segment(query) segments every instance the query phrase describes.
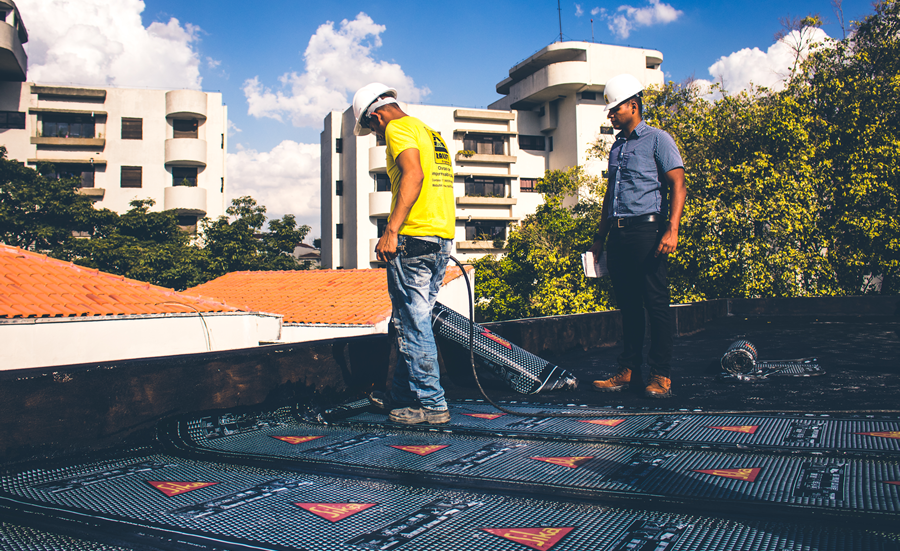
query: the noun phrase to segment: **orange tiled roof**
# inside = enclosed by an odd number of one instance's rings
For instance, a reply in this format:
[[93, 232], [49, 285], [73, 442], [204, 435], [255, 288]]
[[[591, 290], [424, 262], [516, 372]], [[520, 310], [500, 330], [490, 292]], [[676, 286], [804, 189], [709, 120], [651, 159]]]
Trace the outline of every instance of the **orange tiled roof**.
[[[246, 304], [255, 310], [281, 314], [285, 323], [366, 325], [373, 325], [391, 316], [391, 305], [387, 290], [386, 274], [384, 269], [362, 269], [358, 270], [334, 270], [234, 272], [186, 291], [191, 294], [216, 297], [227, 302]], [[460, 270], [455, 266], [448, 269], [444, 279], [444, 284], [459, 276]]]
[[113, 315], [242, 311], [223, 302], [193, 297], [165, 288], [79, 266], [13, 247], [0, 244], [0, 318], [26, 318]]

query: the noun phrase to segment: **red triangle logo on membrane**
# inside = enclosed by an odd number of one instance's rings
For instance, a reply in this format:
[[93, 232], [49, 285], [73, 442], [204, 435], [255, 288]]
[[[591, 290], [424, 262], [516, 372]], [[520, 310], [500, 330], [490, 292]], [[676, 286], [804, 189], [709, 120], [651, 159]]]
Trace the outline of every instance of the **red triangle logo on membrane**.
[[331, 522], [337, 522], [376, 505], [378, 503], [293, 503], [298, 506], [313, 514]]
[[519, 543], [529, 548], [539, 550], [546, 550], [550, 549], [554, 546], [565, 536], [575, 528], [573, 527], [541, 527], [539, 528], [485, 528], [484, 531], [511, 541]]
[[625, 421], [625, 419], [593, 419], [589, 420], [579, 420], [579, 422], [592, 424], [613, 427], [617, 426]]
[[742, 425], [740, 426], [710, 426], [706, 428], [708, 428], [728, 431], [744, 433], [750, 434], [754, 434], [759, 427], [760, 426], [754, 425], [750, 426], [746, 425]]
[[859, 432], [854, 434], [872, 436], [886, 438], [900, 439], [900, 431], [888, 431], [884, 432]]
[[594, 458], [594, 456], [571, 456], [569, 457], [530, 457], [530, 459], [547, 462], [552, 464], [571, 468], [575, 468], [579, 467], [588, 461]]
[[738, 468], [736, 469], [721, 469], [699, 470], [694, 470], [694, 472], [735, 479], [742, 480], [750, 482], [754, 482], [761, 471], [761, 468]]
[[482, 419], [493, 420], [505, 415], [505, 413], [494, 414], [480, 413], [465, 413], [462, 415], [470, 416], [476, 418]]
[[295, 445], [324, 437], [322, 436], [271, 436], [272, 438], [277, 439], [290, 444]]
[[391, 445], [390, 447], [422, 456], [426, 456], [432, 453], [448, 447], [448, 445]]
[[900, 486], [900, 481], [885, 481], [886, 485], [887, 484], [897, 485]]
[[218, 484], [220, 482], [196, 482], [174, 481], [152, 481], [148, 480], [146, 482], [162, 493], [169, 497], [185, 493], [202, 488]]

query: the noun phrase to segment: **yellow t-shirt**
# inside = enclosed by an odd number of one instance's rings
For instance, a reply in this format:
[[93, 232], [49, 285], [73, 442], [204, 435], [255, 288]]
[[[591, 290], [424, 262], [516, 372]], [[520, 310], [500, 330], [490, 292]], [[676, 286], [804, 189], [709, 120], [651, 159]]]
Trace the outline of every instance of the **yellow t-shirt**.
[[418, 149], [424, 178], [420, 194], [399, 232], [403, 235], [414, 236], [437, 236], [448, 239], [453, 239], [455, 231], [455, 209], [453, 189], [453, 175], [452, 162], [446, 144], [440, 135], [428, 127], [419, 119], [409, 116], [389, 122], [385, 132], [387, 147], [387, 170], [391, 182], [392, 192], [391, 211], [396, 206], [401, 172], [395, 161], [398, 155], [407, 149]]

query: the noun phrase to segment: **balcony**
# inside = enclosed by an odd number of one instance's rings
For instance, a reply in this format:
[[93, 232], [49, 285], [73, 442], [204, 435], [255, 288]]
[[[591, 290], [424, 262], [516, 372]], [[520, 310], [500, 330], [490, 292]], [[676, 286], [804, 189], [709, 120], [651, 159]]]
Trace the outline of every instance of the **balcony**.
[[386, 173], [386, 146], [376, 146], [370, 148], [368, 152], [369, 156], [369, 172]]
[[508, 165], [516, 162], [516, 156], [483, 154], [475, 154], [467, 156], [461, 153], [457, 153], [455, 160], [459, 163], [503, 164]]
[[56, 146], [79, 147], [93, 147], [101, 149], [105, 147], [105, 138], [80, 138], [58, 137], [31, 137], [30, 142], [35, 145], [49, 145]]
[[[458, 251], [483, 252], [495, 252], [505, 250], [505, 240], [500, 239], [497, 241], [475, 240], [471, 241], [460, 241], [454, 242]], [[495, 245], [501, 245], [499, 247]]]
[[206, 167], [207, 144], [205, 140], [190, 138], [174, 138], [165, 140], [165, 165], [191, 166]]
[[379, 263], [383, 264], [384, 263], [378, 260], [375, 252], [375, 248], [379, 241], [379, 238], [373, 238], [369, 240], [369, 263]]
[[105, 188], [95, 188], [80, 188], [76, 189], [76, 193], [87, 196], [93, 201], [99, 201], [104, 199], [105, 193]]
[[391, 192], [371, 192], [369, 195], [369, 217], [383, 217], [390, 214], [392, 196]]
[[[27, 57], [22, 45], [22, 38], [24, 29], [19, 30], [3, 21], [0, 25], [0, 79], [7, 81], [13, 81], [22, 82], [26, 80], [27, 66]], [[27, 34], [24, 39], [27, 40]]]
[[175, 210], [178, 214], [187, 215], [205, 216], [207, 209], [207, 192], [204, 188], [188, 186], [172, 186], [164, 188], [164, 210]]
[[515, 198], [492, 197], [478, 196], [461, 196], [456, 198], [456, 204], [459, 206], [509, 206], [517, 204], [517, 199]]
[[165, 96], [166, 104], [166, 116], [177, 118], [196, 118], [205, 120], [207, 117], [207, 94], [203, 92], [194, 90], [175, 90], [167, 92]]

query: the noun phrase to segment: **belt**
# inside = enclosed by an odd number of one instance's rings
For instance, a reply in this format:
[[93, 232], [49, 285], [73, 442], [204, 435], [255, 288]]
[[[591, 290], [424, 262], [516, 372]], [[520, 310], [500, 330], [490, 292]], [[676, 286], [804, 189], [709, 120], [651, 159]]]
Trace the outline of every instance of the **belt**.
[[658, 212], [649, 214], [631, 217], [612, 218], [612, 227], [617, 228], [625, 228], [635, 224], [658, 222], [663, 221], [663, 217]]

